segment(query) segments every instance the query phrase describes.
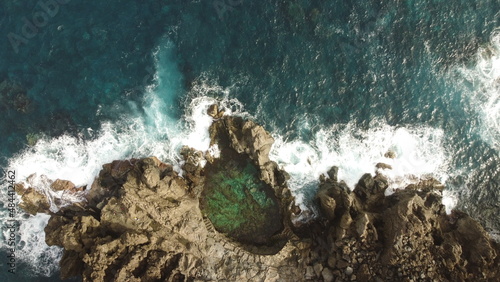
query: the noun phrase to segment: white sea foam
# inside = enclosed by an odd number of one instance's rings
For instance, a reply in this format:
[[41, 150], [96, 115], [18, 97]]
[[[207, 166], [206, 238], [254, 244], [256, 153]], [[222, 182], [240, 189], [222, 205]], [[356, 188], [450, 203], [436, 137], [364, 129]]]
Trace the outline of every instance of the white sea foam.
[[[447, 150], [443, 146], [444, 131], [438, 129], [420, 126], [400, 127], [390, 126], [382, 121], [373, 121], [367, 130], [360, 129], [351, 123], [344, 125], [334, 125], [329, 128], [318, 130], [310, 141], [306, 142], [301, 140], [288, 141], [278, 136], [274, 136], [276, 141], [271, 151], [271, 158], [287, 171], [291, 176], [289, 185], [302, 209], [311, 209], [310, 201], [319, 183], [319, 176], [326, 173], [331, 166], [335, 165], [339, 167], [338, 179], [344, 181], [352, 190], [362, 174], [367, 173], [374, 175], [376, 163], [385, 163], [392, 166], [392, 170], [384, 169], [382, 173], [388, 176], [390, 185], [388, 193], [397, 188], [403, 188], [422, 179], [433, 177], [444, 183], [447, 179], [449, 162]], [[396, 157], [392, 159], [383, 156], [388, 151], [396, 152]], [[451, 207], [452, 202], [447, 200]]]
[[472, 104], [480, 116], [482, 123], [479, 132], [483, 140], [485, 141], [498, 151], [500, 148], [500, 28], [492, 32], [489, 44], [479, 48], [478, 52], [476, 56], [476, 61], [473, 67], [460, 67], [459, 71], [470, 85], [465, 91]]

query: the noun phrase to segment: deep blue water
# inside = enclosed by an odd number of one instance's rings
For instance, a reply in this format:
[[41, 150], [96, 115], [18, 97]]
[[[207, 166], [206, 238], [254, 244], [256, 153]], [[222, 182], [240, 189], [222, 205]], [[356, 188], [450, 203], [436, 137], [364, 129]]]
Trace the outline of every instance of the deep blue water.
[[[0, 4], [0, 80], [19, 86], [0, 89], [0, 133], [1, 167], [16, 169], [21, 180], [32, 173], [45, 174], [52, 178], [63, 177], [82, 184], [88, 183], [102, 163], [114, 158], [155, 155], [175, 163], [179, 144], [203, 135], [204, 126], [194, 127], [202, 115], [197, 111], [216, 99], [238, 114], [246, 114], [265, 126], [278, 141], [272, 157], [292, 174], [291, 184], [306, 206], [314, 193], [315, 179], [327, 166], [340, 165], [340, 175], [350, 184], [364, 172], [373, 172], [373, 167], [389, 148], [397, 152], [395, 179], [404, 179], [411, 172], [420, 177], [433, 176], [445, 181], [458, 206], [478, 218], [492, 232], [500, 231], [500, 222], [495, 216], [499, 211], [500, 189], [500, 4], [499, 0], [349, 1], [231, 1], [227, 0], [165, 1], [96, 1], [60, 0], [50, 16], [36, 0], [4, 1]], [[54, 260], [59, 255], [56, 248], [46, 260], [27, 255], [48, 253], [43, 243], [34, 245], [41, 235], [26, 227], [18, 239], [23, 248], [18, 255], [33, 267], [21, 266], [15, 282], [25, 277], [57, 276]], [[14, 281], [6, 275], [5, 266], [2, 260], [1, 281]], [[38, 23], [37, 31], [28, 29], [25, 19], [31, 24]]]

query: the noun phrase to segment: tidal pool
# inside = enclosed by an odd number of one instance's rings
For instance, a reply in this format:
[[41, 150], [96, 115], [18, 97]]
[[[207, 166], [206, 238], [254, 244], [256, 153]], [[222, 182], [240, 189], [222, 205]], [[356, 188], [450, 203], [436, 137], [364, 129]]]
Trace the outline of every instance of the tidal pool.
[[259, 170], [247, 155], [238, 153], [231, 149], [225, 149], [221, 154], [221, 158], [217, 159], [212, 163], [205, 166], [206, 181], [200, 202], [203, 213], [210, 219], [216, 230], [243, 243], [257, 245], [269, 244], [271, 236], [279, 232], [283, 229], [282, 219], [278, 202], [271, 187], [259, 178]]

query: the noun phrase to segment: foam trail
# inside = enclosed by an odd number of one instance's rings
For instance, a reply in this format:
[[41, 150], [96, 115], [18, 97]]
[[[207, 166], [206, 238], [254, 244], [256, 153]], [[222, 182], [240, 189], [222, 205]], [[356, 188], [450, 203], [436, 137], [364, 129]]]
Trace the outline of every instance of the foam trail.
[[479, 48], [476, 58], [476, 64], [472, 67], [460, 67], [458, 70], [470, 87], [466, 87], [465, 92], [474, 107], [480, 116], [482, 123], [479, 132], [483, 140], [485, 141], [498, 151], [500, 148], [500, 28], [492, 32], [489, 44], [483, 47]]
[[[392, 170], [384, 169], [383, 173], [389, 178], [389, 192], [396, 188], [405, 187], [409, 184], [416, 183], [419, 179], [433, 177], [444, 183], [447, 179], [449, 162], [447, 152], [443, 146], [444, 133], [442, 130], [426, 127], [398, 127], [390, 126], [382, 121], [373, 121], [368, 130], [359, 129], [351, 123], [344, 125], [337, 125], [317, 131], [311, 141], [307, 143], [301, 140], [288, 141], [278, 136], [274, 136], [276, 141], [271, 151], [271, 158], [286, 170], [291, 176], [289, 183], [290, 188], [302, 209], [313, 209], [310, 203], [317, 189], [320, 175], [325, 174], [331, 166], [335, 165], [339, 167], [339, 180], [344, 180], [352, 190], [363, 173], [375, 174], [375, 165], [380, 162], [393, 166]], [[396, 158], [392, 159], [383, 156], [388, 151], [396, 152]]]

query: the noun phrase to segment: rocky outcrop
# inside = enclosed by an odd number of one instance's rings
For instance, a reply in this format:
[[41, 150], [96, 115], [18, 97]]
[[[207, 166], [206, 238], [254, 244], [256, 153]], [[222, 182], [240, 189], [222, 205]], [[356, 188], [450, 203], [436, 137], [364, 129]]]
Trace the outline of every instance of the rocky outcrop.
[[461, 281], [496, 280], [500, 278], [497, 267], [500, 260], [498, 256], [499, 248], [480, 225], [466, 214], [458, 212], [447, 215], [441, 202], [443, 185], [434, 180], [427, 180], [400, 190], [389, 196], [385, 196], [384, 192], [387, 187], [387, 180], [380, 174], [373, 177], [369, 174], [365, 174], [358, 183], [353, 192], [349, 192], [344, 183], [335, 181], [334, 178], [326, 179], [319, 185], [318, 200], [325, 217], [319, 228], [328, 230], [328, 235], [324, 239], [322, 248], [314, 250], [320, 254], [324, 254], [321, 264], [328, 267], [330, 272], [342, 280], [373, 281]]
[[240, 153], [245, 153], [251, 157], [259, 166], [263, 166], [270, 162], [268, 155], [274, 140], [270, 134], [261, 126], [250, 120], [245, 120], [240, 117], [232, 117], [228, 116], [220, 120], [215, 121], [212, 125], [209, 130], [212, 142], [212, 144], [219, 144], [220, 147], [230, 147]]
[[[187, 181], [153, 158], [132, 161], [134, 165], [104, 165], [99, 177], [91, 188], [107, 193], [89, 193], [89, 202], [97, 203], [92, 210], [78, 210], [65, 208], [51, 217], [45, 230], [47, 244], [62, 246], [65, 250], [61, 263], [61, 274], [63, 278], [82, 274], [85, 281], [138, 281], [235, 280], [263, 280], [267, 277], [271, 281], [282, 279], [292, 280], [302, 273], [296, 267], [298, 263], [298, 254], [291, 252], [296, 249], [290, 242], [278, 253], [267, 256], [254, 254], [239, 247], [237, 243], [232, 242], [223, 235], [215, 231], [209, 220], [203, 216], [199, 208], [199, 199], [190, 193]], [[125, 175], [117, 174], [120, 167], [127, 167]], [[110, 180], [111, 175], [120, 176]]]
[[210, 105], [207, 111], [207, 114], [213, 118], [217, 119], [222, 117], [224, 114], [225, 113], [224, 110], [219, 109], [219, 106], [217, 104], [213, 104], [211, 105]]
[[285, 183], [290, 177], [286, 171], [279, 169], [277, 164], [269, 159], [269, 153], [274, 142], [273, 137], [261, 126], [250, 120], [245, 120], [240, 117], [225, 116], [214, 122], [209, 130], [211, 141], [211, 145], [217, 145], [221, 151], [225, 148], [230, 148], [241, 154], [246, 154], [260, 169], [260, 179], [272, 186], [278, 198], [282, 199], [282, 206], [288, 211], [289, 205], [294, 206], [293, 199]]
[[[217, 231], [200, 210], [198, 197], [192, 194], [185, 179], [181, 178], [167, 165], [152, 157], [119, 165], [105, 165], [92, 188], [101, 191], [115, 190], [107, 193], [89, 193], [89, 202], [99, 203], [93, 207], [67, 207], [51, 217], [45, 230], [47, 244], [62, 246], [65, 250], [61, 263], [61, 276], [66, 277], [82, 275], [85, 281], [214, 281], [218, 280], [287, 281], [457, 281], [494, 280], [499, 278], [497, 270], [499, 249], [480, 225], [465, 214], [457, 212], [447, 216], [441, 203], [440, 183], [427, 181], [396, 192], [390, 196], [383, 196], [388, 183], [381, 174], [373, 178], [368, 174], [362, 177], [352, 193], [343, 182], [336, 182], [336, 169], [329, 170], [329, 177], [321, 182], [317, 197], [323, 216], [309, 225], [309, 232], [301, 237], [289, 234], [289, 241], [275, 254], [262, 255], [244, 248]], [[122, 167], [127, 167], [125, 174], [116, 174]], [[119, 176], [113, 182], [108, 178], [112, 175]]]
[[[219, 148], [222, 157], [218, 158], [185, 146], [181, 151], [182, 175], [155, 157], [117, 161], [105, 165], [87, 193], [85, 204], [67, 206], [52, 215], [45, 229], [47, 244], [64, 247], [64, 254], [60, 262], [62, 278], [82, 275], [84, 281], [499, 281], [500, 248], [477, 222], [465, 214], [457, 211], [448, 216], [441, 202], [443, 185], [432, 179], [397, 190], [392, 195], [386, 196], [388, 182], [382, 174], [364, 174], [352, 190], [337, 177], [338, 168], [333, 167], [320, 178], [316, 200], [321, 213], [317, 218], [298, 228], [291, 223], [294, 215], [301, 212], [294, 204], [286, 183], [289, 176], [267, 156], [274, 140], [262, 127], [249, 120], [219, 115], [219, 109], [210, 109], [216, 119], [210, 129], [211, 145]], [[210, 216], [211, 209], [203, 209], [207, 195], [211, 172], [224, 188], [213, 198], [223, 197], [224, 208], [232, 208], [233, 202], [226, 201], [234, 191], [241, 191], [235, 198], [242, 197], [248, 202], [255, 202], [265, 207], [277, 201], [281, 227], [253, 243], [243, 242], [213, 224], [219, 218]], [[35, 192], [19, 187], [26, 209], [32, 213], [48, 211], [45, 202]], [[76, 190], [71, 183], [59, 180], [51, 183], [52, 190]], [[274, 192], [274, 199], [265, 193], [264, 186]], [[379, 164], [379, 169], [390, 169]], [[218, 163], [222, 158], [226, 163]]]
[[[16, 191], [21, 197], [21, 201], [19, 205], [24, 210], [33, 215], [37, 213], [49, 213], [53, 210], [57, 209], [69, 203], [69, 198], [73, 201], [79, 197], [86, 188], [85, 186], [81, 187], [77, 187], [70, 181], [58, 179], [52, 181], [43, 175], [39, 177], [32, 175], [27, 179], [27, 183], [18, 183], [14, 186]], [[35, 186], [43, 186], [41, 187], [33, 187]]]
[[23, 184], [16, 184], [15, 189], [18, 194], [21, 195], [21, 201], [19, 205], [20, 208], [33, 215], [40, 213], [48, 213], [50, 208], [50, 203], [46, 196], [38, 191], [32, 187], [25, 188]]

